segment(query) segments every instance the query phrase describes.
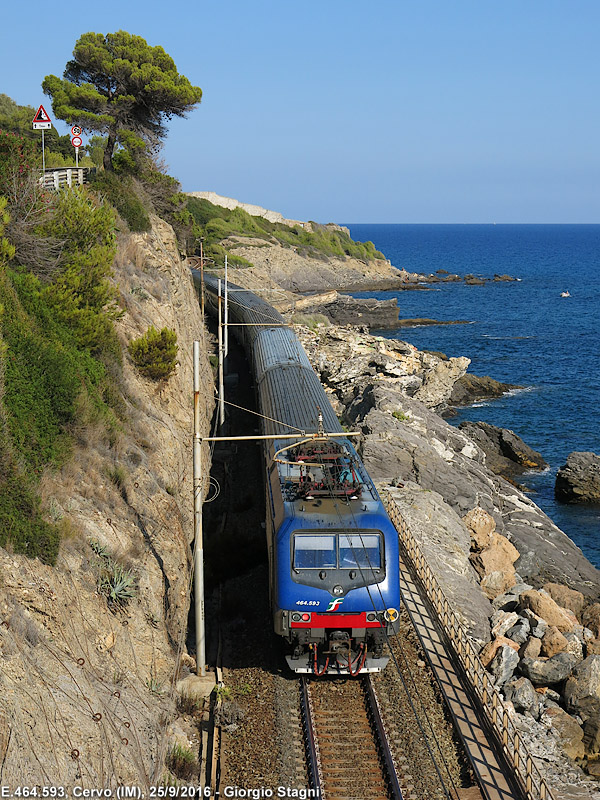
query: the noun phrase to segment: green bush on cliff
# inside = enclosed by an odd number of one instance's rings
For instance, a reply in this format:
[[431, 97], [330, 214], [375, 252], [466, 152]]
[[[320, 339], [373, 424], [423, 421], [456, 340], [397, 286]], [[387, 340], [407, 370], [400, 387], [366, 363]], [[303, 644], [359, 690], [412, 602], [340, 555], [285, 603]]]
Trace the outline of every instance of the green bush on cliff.
[[132, 232], [147, 232], [152, 228], [148, 212], [135, 187], [134, 179], [130, 175], [118, 174], [114, 172], [98, 171], [91, 181], [91, 186], [98, 192], [107, 199], [110, 204], [114, 207]]
[[118, 312], [113, 289], [108, 281], [114, 254], [114, 213], [82, 190], [57, 195], [52, 200], [48, 215], [38, 232], [41, 237], [56, 236], [63, 242], [61, 260], [51, 279], [43, 280], [17, 264], [11, 269], [0, 264], [0, 545], [53, 564], [58, 553], [59, 528], [43, 520], [37, 486], [44, 469], [60, 466], [70, 455], [74, 433], [92, 425], [101, 425], [109, 442], [118, 426], [116, 411], [122, 402], [114, 377], [121, 353], [111, 320]]
[[176, 332], [165, 327], [158, 331], [151, 325], [146, 333], [129, 344], [128, 349], [134, 363], [142, 375], [153, 380], [167, 380], [176, 367], [178, 350], [177, 343], [177, 337]]
[[[189, 197], [187, 201], [187, 208], [195, 222], [195, 235], [204, 239], [204, 251], [206, 256], [213, 259], [217, 264], [223, 264], [226, 249], [219, 243], [230, 236], [260, 239], [277, 242], [282, 245], [295, 247], [308, 255], [319, 257], [337, 256], [342, 258], [346, 256], [364, 260], [380, 259], [385, 258], [371, 242], [362, 243], [353, 241], [345, 231], [333, 229], [313, 222], [311, 232], [299, 226], [291, 227], [287, 224], [272, 222], [259, 216], [252, 216], [241, 208], [229, 209], [214, 205], [205, 199]], [[241, 257], [229, 254], [229, 262], [235, 265], [239, 263]], [[243, 265], [250, 263], [242, 258]]]

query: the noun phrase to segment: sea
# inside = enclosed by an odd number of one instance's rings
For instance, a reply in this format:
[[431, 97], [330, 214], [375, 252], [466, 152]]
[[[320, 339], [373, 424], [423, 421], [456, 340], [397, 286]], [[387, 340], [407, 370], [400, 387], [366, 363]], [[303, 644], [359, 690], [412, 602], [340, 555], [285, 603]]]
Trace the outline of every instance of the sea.
[[579, 546], [590, 561], [600, 568], [600, 505], [561, 504], [554, 499], [555, 475], [571, 451], [591, 451], [600, 455], [600, 225], [418, 224], [349, 224], [353, 240], [370, 241], [398, 268], [428, 274], [443, 270], [463, 276], [470, 273], [488, 279], [505, 273], [517, 279], [513, 282], [487, 282], [482, 286], [451, 282], [434, 284], [422, 290], [356, 293], [357, 297], [397, 298], [401, 318], [432, 318], [438, 320], [465, 320], [468, 324], [426, 326], [379, 331], [379, 335], [408, 341], [418, 348], [471, 358], [470, 372], [524, 387], [497, 399], [476, 403], [459, 411], [449, 422], [457, 426], [462, 420], [482, 421], [515, 431], [551, 465], [547, 471], [526, 473], [520, 481], [531, 490], [534, 502]]

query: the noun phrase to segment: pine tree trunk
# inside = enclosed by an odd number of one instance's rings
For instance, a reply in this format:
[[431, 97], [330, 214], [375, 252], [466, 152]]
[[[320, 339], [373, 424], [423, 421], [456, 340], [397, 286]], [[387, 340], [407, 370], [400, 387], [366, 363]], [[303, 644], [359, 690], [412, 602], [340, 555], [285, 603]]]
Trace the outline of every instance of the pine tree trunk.
[[110, 130], [108, 134], [107, 144], [104, 151], [103, 162], [104, 169], [108, 171], [113, 171], [112, 157], [116, 143], [116, 132]]

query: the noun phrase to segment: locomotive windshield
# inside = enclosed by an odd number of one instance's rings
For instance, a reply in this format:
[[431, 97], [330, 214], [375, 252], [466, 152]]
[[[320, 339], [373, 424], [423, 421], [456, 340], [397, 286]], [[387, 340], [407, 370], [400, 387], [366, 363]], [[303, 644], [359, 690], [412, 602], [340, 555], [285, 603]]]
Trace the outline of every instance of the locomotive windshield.
[[336, 536], [332, 535], [299, 535], [295, 537], [294, 550], [294, 567], [297, 569], [318, 568], [334, 568], [337, 566], [336, 543]]
[[339, 534], [339, 564], [340, 568], [365, 567], [381, 568], [380, 536], [375, 534], [359, 534], [347, 535]]
[[382, 564], [381, 541], [381, 534], [369, 532], [349, 534], [345, 533], [334, 534], [324, 533], [302, 534], [295, 534], [293, 538], [293, 566], [295, 570], [308, 569], [338, 568], [343, 569], [363, 568], [381, 569]]

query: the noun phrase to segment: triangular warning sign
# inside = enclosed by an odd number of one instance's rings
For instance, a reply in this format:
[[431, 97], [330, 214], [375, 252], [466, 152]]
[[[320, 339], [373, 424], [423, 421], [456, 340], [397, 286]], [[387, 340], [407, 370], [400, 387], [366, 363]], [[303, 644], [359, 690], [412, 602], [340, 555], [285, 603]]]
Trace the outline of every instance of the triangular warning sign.
[[51, 122], [50, 118], [43, 106], [41, 104], [33, 120], [33, 123], [40, 122]]

